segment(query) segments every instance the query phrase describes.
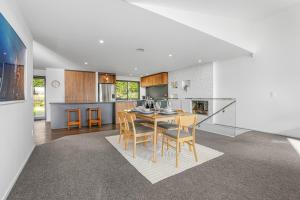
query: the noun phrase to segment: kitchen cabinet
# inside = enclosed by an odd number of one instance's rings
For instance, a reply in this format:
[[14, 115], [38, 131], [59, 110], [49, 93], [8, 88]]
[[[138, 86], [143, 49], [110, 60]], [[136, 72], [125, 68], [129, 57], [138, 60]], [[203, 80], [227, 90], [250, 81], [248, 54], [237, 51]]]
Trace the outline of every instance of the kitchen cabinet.
[[65, 70], [65, 102], [68, 103], [74, 103], [91, 102], [95, 102], [96, 100], [96, 76], [95, 72], [75, 71], [69, 70]]
[[161, 73], [155, 74], [147, 76], [141, 78], [141, 87], [148, 87], [155, 86], [164, 85], [168, 84], [168, 74], [167, 72], [163, 72]]
[[107, 73], [99, 73], [98, 78], [98, 82], [102, 84], [115, 84], [116, 82], [116, 76], [115, 74]]

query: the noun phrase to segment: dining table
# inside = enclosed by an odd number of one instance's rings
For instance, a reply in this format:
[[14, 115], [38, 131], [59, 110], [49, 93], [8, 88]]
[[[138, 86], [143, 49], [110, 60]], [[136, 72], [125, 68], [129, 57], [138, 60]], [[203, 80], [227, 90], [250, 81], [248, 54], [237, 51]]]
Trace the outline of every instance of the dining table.
[[172, 121], [176, 119], [176, 117], [181, 116], [188, 115], [192, 115], [192, 113], [184, 112], [177, 112], [174, 114], [163, 114], [156, 112], [149, 114], [140, 112], [136, 112], [136, 118], [146, 120], [152, 122], [153, 122], [154, 129], [153, 142], [153, 152], [152, 161], [155, 162], [156, 162], [157, 155], [157, 143], [158, 133], [159, 135], [157, 124], [158, 126], [158, 122], [168, 122]]

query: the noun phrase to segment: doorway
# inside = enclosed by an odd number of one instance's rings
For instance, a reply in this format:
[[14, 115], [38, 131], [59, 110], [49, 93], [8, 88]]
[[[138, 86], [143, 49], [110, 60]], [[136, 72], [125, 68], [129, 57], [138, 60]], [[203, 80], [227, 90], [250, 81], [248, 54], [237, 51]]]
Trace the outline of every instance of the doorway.
[[33, 90], [34, 104], [33, 108], [34, 120], [44, 120], [46, 117], [46, 111], [45, 107], [46, 103], [46, 80], [44, 76], [34, 76], [33, 81]]

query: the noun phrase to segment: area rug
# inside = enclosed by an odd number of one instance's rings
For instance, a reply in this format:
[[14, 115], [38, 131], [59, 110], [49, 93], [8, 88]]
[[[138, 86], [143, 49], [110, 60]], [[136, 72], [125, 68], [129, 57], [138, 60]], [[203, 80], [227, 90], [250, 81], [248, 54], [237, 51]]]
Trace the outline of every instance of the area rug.
[[162, 158], [161, 153], [161, 137], [158, 138], [157, 151], [157, 162], [155, 163], [152, 162], [152, 143], [148, 142], [149, 143], [145, 146], [142, 144], [137, 144], [136, 156], [135, 160], [132, 155], [132, 150], [133, 146], [131, 142], [129, 143], [127, 151], [125, 151], [124, 146], [124, 142], [118, 143], [119, 136], [118, 135], [114, 136], [110, 136], [105, 138], [120, 152], [120, 154], [132, 165], [149, 181], [154, 184], [162, 180], [180, 173], [191, 168], [202, 164], [213, 159], [223, 155], [224, 153], [202, 145], [198, 144], [195, 145], [196, 147], [198, 158], [198, 162], [195, 161], [194, 157], [193, 152], [189, 151], [188, 145], [182, 146], [181, 152], [179, 158], [179, 166], [180, 167], [176, 168], [176, 154], [175, 149], [171, 148], [170, 147], [168, 151], [165, 147], [164, 155]]

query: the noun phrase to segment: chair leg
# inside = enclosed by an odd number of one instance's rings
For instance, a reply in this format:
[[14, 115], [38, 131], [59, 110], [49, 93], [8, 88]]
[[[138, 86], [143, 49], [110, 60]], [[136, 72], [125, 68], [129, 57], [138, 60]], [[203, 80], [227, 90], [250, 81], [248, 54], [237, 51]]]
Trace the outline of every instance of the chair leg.
[[120, 130], [119, 139], [118, 143], [120, 144], [122, 132], [121, 128]]
[[70, 124], [69, 126], [70, 118], [70, 112], [67, 113], [68, 123], [67, 121], [68, 130], [70, 130]]
[[136, 137], [134, 137], [133, 144], [133, 158], [135, 158], [136, 152]]
[[162, 140], [162, 146], [161, 155], [163, 158], [164, 154], [164, 149], [165, 137], [163, 133]]
[[125, 138], [125, 152], [127, 150], [128, 146], [128, 136], [124, 136]]
[[177, 139], [176, 144], [176, 168], [178, 168], [179, 164], [179, 142]]
[[167, 137], [167, 150], [169, 150], [169, 141]]
[[147, 142], [145, 141], [148, 140], [148, 136], [144, 136], [144, 141], [146, 142], [143, 142], [143, 146], [146, 147]]
[[197, 154], [195, 146], [195, 140], [192, 141], [193, 150], [196, 163], [197, 162], [198, 162]]
[[179, 152], [181, 152], [181, 143], [179, 143]]
[[192, 146], [189, 142], [188, 144], [189, 148], [189, 151], [192, 151]]

